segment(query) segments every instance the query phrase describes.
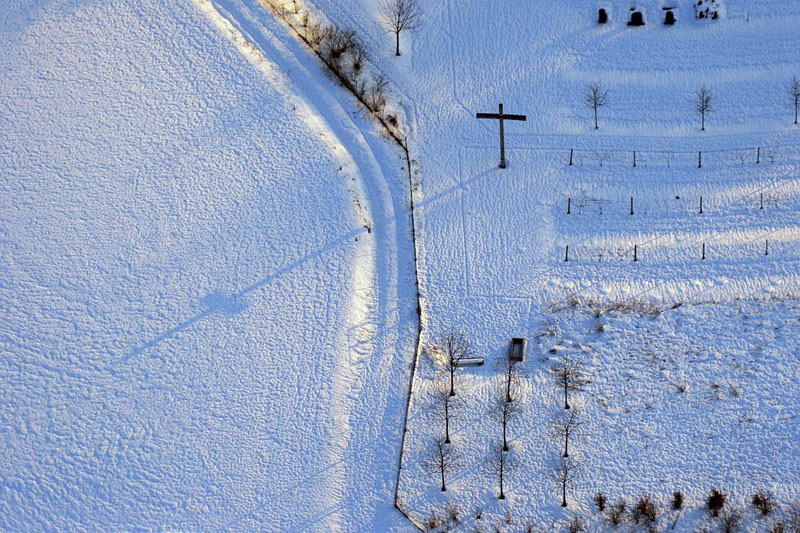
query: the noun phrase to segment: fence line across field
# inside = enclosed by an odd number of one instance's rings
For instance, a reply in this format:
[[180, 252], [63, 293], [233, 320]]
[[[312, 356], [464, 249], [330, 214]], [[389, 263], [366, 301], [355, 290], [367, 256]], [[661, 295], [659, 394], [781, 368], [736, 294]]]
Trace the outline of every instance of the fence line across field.
[[[707, 166], [718, 160], [716, 156], [725, 155], [733, 156], [732, 162], [743, 164], [747, 163], [764, 164], [777, 162], [781, 150], [797, 151], [794, 160], [800, 160], [800, 144], [766, 144], [741, 147], [687, 150], [683, 149], [636, 149], [569, 147], [562, 146], [554, 147], [515, 147], [512, 151], [558, 154], [562, 154], [567, 166], [585, 166], [586, 159], [600, 161], [598, 167], [608, 163], [622, 163], [632, 168], [654, 166], [654, 161], [647, 156], [659, 157], [658, 161], [668, 168], [680, 162], [688, 163], [695, 168]], [[487, 145], [466, 144], [463, 148], [478, 150], [487, 150]]]

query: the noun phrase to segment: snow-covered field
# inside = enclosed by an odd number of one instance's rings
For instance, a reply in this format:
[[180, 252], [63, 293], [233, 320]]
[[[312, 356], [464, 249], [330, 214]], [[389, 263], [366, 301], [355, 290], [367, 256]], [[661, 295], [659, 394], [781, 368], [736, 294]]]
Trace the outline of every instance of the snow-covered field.
[[0, 290], [0, 530], [200, 530], [225, 529], [316, 530], [351, 525], [386, 530], [397, 517], [389, 513], [415, 326], [408, 215], [403, 210], [407, 181], [395, 154], [338, 100], [346, 102], [313, 62], [266, 31], [250, 46], [209, 3], [141, 1], [115, 2], [37, 2], [5, 6], [0, 43], [0, 256], [2, 260]]
[[[0, 36], [0, 265], [1, 412], [0, 529], [131, 529], [406, 530], [414, 526], [392, 509], [407, 387], [417, 324], [407, 176], [399, 153], [323, 73], [318, 62], [258, 0], [69, 2], [54, 0], [9, 6]], [[590, 501], [597, 490], [629, 502], [650, 493], [664, 512], [660, 524], [690, 530], [716, 527], [699, 507], [711, 486], [722, 487], [743, 510], [757, 487], [771, 490], [782, 507], [800, 497], [800, 357], [797, 346], [800, 288], [800, 130], [793, 125], [786, 87], [792, 75], [800, 76], [800, 5], [790, 0], [721, 1], [720, 20], [697, 23], [692, 1], [641, 2], [647, 26], [627, 28], [628, 2], [487, 2], [483, 0], [421, 0], [426, 26], [401, 38], [402, 57], [393, 55], [393, 37], [380, 27], [377, 0], [306, 0], [302, 3], [342, 28], [356, 29], [371, 62], [390, 79], [392, 102], [402, 107], [419, 172], [415, 198], [423, 347], [447, 331], [464, 331], [488, 364], [456, 375], [462, 405], [454, 422], [454, 443], [464, 457], [444, 496], [420, 462], [442, 425], [430, 409], [430, 391], [445, 378], [424, 354], [418, 363], [399, 489], [400, 503], [419, 524], [456, 501], [466, 527], [552, 530], [577, 511], [597, 530], [604, 522]], [[580, 360], [591, 382], [578, 398], [587, 422], [572, 444], [584, 475], [569, 492], [571, 507], [563, 510], [548, 468], [559, 447], [549, 430], [559, 405], [548, 367], [568, 356]], [[519, 391], [523, 412], [510, 428], [516, 466], [507, 479], [508, 500], [496, 500], [496, 478], [484, 467], [499, 430], [489, 411], [501, 376], [498, 367], [512, 336], [524, 336], [531, 343]], [[509, 169], [497, 169], [497, 124], [475, 119], [475, 112], [494, 112], [498, 103], [529, 120], [506, 124]], [[582, 94], [591, 82], [610, 91], [596, 131]], [[703, 83], [712, 91], [715, 108], [701, 133], [692, 98]], [[686, 512], [665, 512], [674, 489], [687, 495]], [[666, 3], [679, 5], [675, 27], [658, 23]], [[748, 531], [770, 527], [745, 510]], [[610, 9], [610, 23], [596, 25], [597, 6]]]

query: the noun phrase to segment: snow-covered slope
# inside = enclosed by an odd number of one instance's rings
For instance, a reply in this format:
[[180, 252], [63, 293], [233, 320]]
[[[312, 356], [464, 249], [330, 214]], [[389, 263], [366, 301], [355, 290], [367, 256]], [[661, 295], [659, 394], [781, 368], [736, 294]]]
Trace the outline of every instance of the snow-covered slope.
[[348, 112], [347, 102], [312, 61], [299, 62], [290, 49], [267, 47], [271, 37], [252, 43], [212, 6], [206, 3], [135, 1], [117, 2], [37, 2], [6, 9], [0, 40], [0, 201], [0, 367], [0, 529], [242, 529], [294, 530], [391, 524], [390, 506], [415, 326], [407, 214], [402, 214], [404, 174], [394, 152]]

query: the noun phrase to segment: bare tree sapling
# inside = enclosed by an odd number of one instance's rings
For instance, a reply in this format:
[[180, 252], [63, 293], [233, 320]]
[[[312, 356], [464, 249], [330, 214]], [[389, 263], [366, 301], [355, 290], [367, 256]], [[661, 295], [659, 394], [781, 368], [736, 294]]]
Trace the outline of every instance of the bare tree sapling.
[[798, 124], [798, 107], [800, 104], [800, 80], [795, 75], [791, 81], [788, 90], [793, 102], [795, 114], [794, 119], [794, 124]]
[[457, 462], [454, 450], [451, 445], [446, 443], [443, 439], [436, 439], [422, 465], [426, 472], [439, 476], [441, 481], [441, 491], [446, 492], [445, 476], [455, 468]]
[[490, 466], [494, 473], [498, 476], [500, 492], [499, 497], [500, 501], [505, 499], [505, 480], [507, 475], [514, 465], [511, 454], [498, 445], [490, 457], [491, 461]]
[[570, 438], [576, 436], [583, 424], [583, 419], [581, 410], [575, 407], [563, 414], [556, 419], [554, 426], [554, 433], [556, 437], [563, 440], [564, 446], [563, 457], [569, 457], [569, 448]]
[[604, 89], [599, 84], [593, 84], [588, 86], [584, 98], [585, 101], [589, 107], [593, 108], [594, 116], [595, 129], [599, 129], [598, 120], [598, 108], [605, 106], [607, 101], [608, 90]]
[[696, 111], [701, 115], [701, 131], [705, 130], [704, 124], [706, 115], [713, 112], [712, 101], [712, 96], [710, 91], [704, 84], [695, 96], [695, 105]]
[[563, 390], [564, 400], [564, 409], [570, 409], [569, 400], [569, 391], [581, 391], [586, 381], [583, 377], [582, 372], [582, 367], [578, 362], [565, 358], [563, 362], [555, 365], [551, 369], [558, 385]]
[[450, 445], [450, 431], [451, 423], [453, 419], [454, 411], [457, 411], [458, 406], [458, 402], [456, 397], [450, 395], [447, 387], [443, 387], [434, 391], [434, 407], [444, 422], [445, 428], [445, 443]]
[[567, 507], [567, 488], [572, 486], [576, 480], [579, 471], [579, 467], [572, 457], [565, 457], [560, 453], [558, 459], [553, 462], [552, 472], [555, 480], [556, 480], [561, 491], [562, 499], [561, 507]]
[[510, 422], [520, 411], [520, 402], [507, 402], [504, 394], [497, 399], [495, 410], [498, 421], [502, 424], [503, 440], [503, 450], [508, 451], [509, 449], [507, 435], [507, 429]]
[[381, 12], [381, 21], [388, 31], [395, 34], [396, 38], [396, 56], [400, 56], [400, 34], [405, 31], [412, 31], [418, 29], [422, 24], [422, 9], [421, 11], [419, 0], [385, 0]]
[[464, 359], [474, 357], [474, 350], [463, 334], [447, 333], [436, 346], [432, 347], [431, 351], [431, 355], [445, 365], [449, 374], [450, 386], [449, 395], [455, 396], [454, 379], [455, 373], [460, 363]]

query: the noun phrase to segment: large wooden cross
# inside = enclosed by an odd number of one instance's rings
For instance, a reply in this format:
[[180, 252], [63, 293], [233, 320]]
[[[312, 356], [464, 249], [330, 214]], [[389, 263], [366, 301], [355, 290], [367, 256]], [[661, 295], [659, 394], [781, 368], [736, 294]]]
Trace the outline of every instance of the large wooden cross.
[[505, 150], [504, 131], [504, 120], [526, 121], [527, 117], [524, 115], [504, 114], [503, 109], [503, 104], [499, 103], [499, 113], [477, 113], [475, 118], [482, 119], [492, 119], [499, 120], [500, 134], [500, 152], [501, 160], [499, 166], [501, 168], [506, 168]]

